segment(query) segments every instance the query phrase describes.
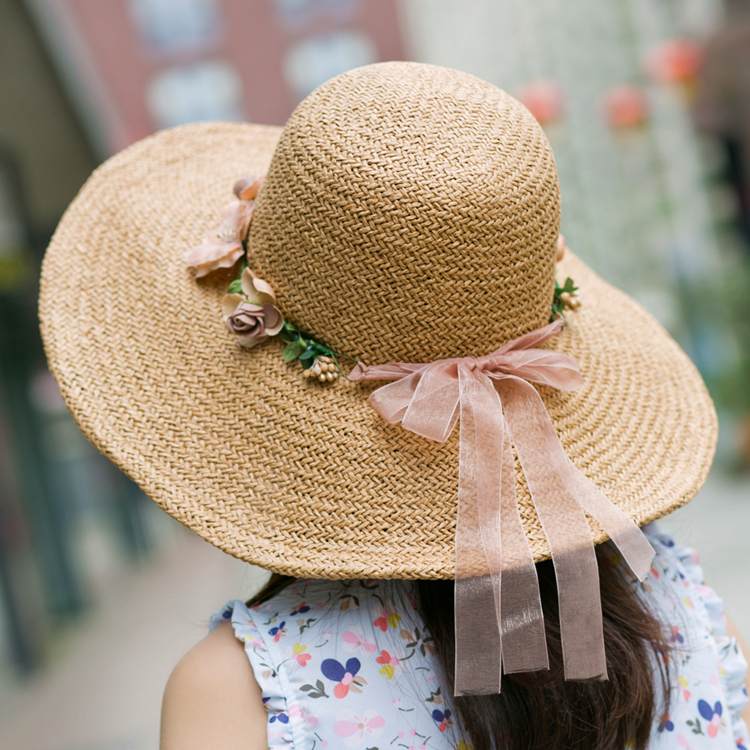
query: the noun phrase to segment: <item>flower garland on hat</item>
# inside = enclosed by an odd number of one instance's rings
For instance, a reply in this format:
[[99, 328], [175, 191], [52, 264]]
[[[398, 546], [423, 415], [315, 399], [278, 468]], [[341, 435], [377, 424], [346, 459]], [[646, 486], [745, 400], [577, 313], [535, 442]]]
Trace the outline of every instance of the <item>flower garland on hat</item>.
[[[299, 360], [303, 369], [303, 376], [324, 383], [332, 382], [344, 374], [339, 363], [340, 358], [357, 364], [358, 360], [335, 352], [307, 332], [302, 331], [285, 319], [276, 302], [276, 295], [271, 285], [253, 273], [248, 266], [248, 237], [257, 198], [264, 180], [262, 175], [246, 175], [235, 183], [233, 191], [237, 199], [225, 207], [222, 223], [215, 231], [206, 233], [203, 243], [183, 253], [182, 260], [194, 270], [197, 279], [217, 270], [232, 267], [241, 260], [239, 276], [230, 284], [222, 304], [222, 317], [226, 327], [241, 347], [253, 348], [271, 337], [278, 337], [286, 344], [283, 355], [285, 362]], [[556, 279], [550, 321], [563, 318], [565, 312], [577, 310], [581, 304], [577, 288], [570, 277], [561, 287]], [[557, 245], [557, 262], [562, 259], [566, 250], [564, 237], [560, 234]]]
[[270, 285], [251, 271], [247, 263], [248, 235], [257, 197], [264, 180], [264, 176], [248, 175], [235, 182], [234, 193], [238, 198], [225, 208], [222, 224], [214, 231], [207, 234], [202, 244], [183, 253], [182, 260], [194, 270], [197, 279], [217, 270], [232, 267], [241, 259], [239, 276], [230, 284], [222, 303], [222, 318], [228, 331], [235, 335], [238, 345], [250, 349], [273, 337], [278, 337], [286, 344], [283, 357], [287, 363], [298, 359], [302, 365], [304, 378], [314, 378], [323, 383], [331, 382], [343, 374], [338, 359], [345, 359], [357, 362], [353, 358], [336, 353], [312, 336], [285, 320], [276, 302], [276, 293]]

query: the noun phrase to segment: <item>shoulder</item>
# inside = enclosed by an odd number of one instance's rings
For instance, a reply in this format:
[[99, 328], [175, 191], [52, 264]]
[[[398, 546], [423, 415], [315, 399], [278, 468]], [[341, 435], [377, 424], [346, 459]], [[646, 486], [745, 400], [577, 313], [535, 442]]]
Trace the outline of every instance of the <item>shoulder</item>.
[[180, 660], [169, 679], [165, 692], [162, 711], [161, 750], [208, 750], [215, 747], [219, 738], [223, 750], [267, 750], [266, 711], [262, 702], [261, 691], [255, 679], [242, 644], [235, 638], [231, 625], [227, 623], [217, 627]]

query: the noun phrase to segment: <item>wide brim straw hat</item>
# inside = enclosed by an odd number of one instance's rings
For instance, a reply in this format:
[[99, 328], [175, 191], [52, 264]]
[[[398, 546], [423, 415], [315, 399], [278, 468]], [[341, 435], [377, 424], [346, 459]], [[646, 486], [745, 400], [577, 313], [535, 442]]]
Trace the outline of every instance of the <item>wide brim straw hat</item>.
[[[279, 573], [306, 578], [454, 578], [459, 432], [440, 444], [383, 420], [366, 401], [378, 384], [304, 379], [299, 362], [284, 362], [283, 344], [274, 338], [253, 349], [239, 347], [221, 319], [222, 300], [237, 270], [223, 269], [198, 280], [180, 257], [218, 223], [239, 176], [268, 173], [256, 204], [247, 257], [254, 272], [273, 286], [283, 316], [336, 351], [370, 364], [483, 355], [549, 321], [555, 279], [572, 278], [579, 289], [580, 308], [566, 313], [565, 330], [543, 346], [575, 357], [585, 380], [575, 391], [537, 387], [565, 450], [574, 465], [640, 526], [690, 501], [706, 478], [715, 448], [717, 424], [711, 400], [695, 367], [655, 319], [631, 298], [609, 285], [570, 252], [556, 265], [560, 202], [554, 159], [542, 129], [521, 104], [504, 92], [467, 74], [427, 65], [388, 62], [348, 72], [312, 92], [283, 128], [237, 123], [195, 124], [157, 133], [111, 158], [93, 174], [62, 219], [44, 260], [39, 314], [49, 363], [72, 414], [87, 437], [165, 511], [227, 553]], [[551, 554], [519, 464], [515, 467], [520, 518], [536, 562]], [[599, 524], [589, 518], [594, 543], [607, 539]]]

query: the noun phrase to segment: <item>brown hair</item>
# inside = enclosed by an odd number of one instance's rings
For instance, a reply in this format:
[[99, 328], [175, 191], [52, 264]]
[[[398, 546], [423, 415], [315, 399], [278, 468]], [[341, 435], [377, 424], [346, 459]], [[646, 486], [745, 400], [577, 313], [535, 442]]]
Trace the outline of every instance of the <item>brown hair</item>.
[[[614, 563], [614, 547], [607, 543], [597, 546], [608, 675], [607, 681], [576, 682], [563, 680], [562, 655], [558, 615], [557, 588], [551, 560], [537, 564], [550, 662], [550, 671], [504, 675], [501, 694], [453, 698], [458, 725], [474, 750], [549, 750], [554, 747], [569, 750], [624, 750], [626, 746], [641, 750], [647, 748], [657, 704], [663, 712], [668, 712], [670, 685], [668, 667], [669, 646], [661, 623], [648, 611], [636, 592], [636, 585], [622, 567]], [[432, 634], [439, 662], [446, 680], [445, 690], [452, 693], [454, 672], [454, 639], [453, 580], [418, 580], [416, 605], [426, 627]], [[248, 604], [254, 605], [270, 599], [296, 579], [275, 574], [265, 587]]]

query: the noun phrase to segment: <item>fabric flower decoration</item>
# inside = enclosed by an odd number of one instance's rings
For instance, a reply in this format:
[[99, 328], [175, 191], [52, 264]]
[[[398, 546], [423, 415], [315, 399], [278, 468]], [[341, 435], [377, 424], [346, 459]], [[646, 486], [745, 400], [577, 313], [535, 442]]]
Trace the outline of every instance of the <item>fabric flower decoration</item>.
[[237, 198], [244, 202], [254, 201], [257, 196], [264, 181], [264, 177], [251, 174], [238, 179], [233, 188], [233, 191]]
[[362, 691], [360, 686], [368, 682], [362, 677], [358, 677], [357, 675], [361, 667], [360, 661], [355, 658], [351, 658], [343, 665], [335, 659], [327, 659], [322, 662], [321, 667], [321, 671], [326, 678], [338, 682], [334, 689], [334, 694], [337, 698], [342, 699], [348, 695], [349, 691], [361, 693]]
[[241, 278], [242, 294], [226, 294], [223, 303], [223, 319], [229, 331], [237, 336], [238, 343], [244, 347], [252, 347], [265, 341], [268, 337], [277, 335], [282, 329], [284, 322], [283, 316], [275, 303], [276, 299], [274, 291], [268, 283], [254, 275], [249, 269], [245, 269]]
[[217, 269], [224, 268], [231, 268], [243, 254], [244, 250], [242, 244], [247, 235], [254, 208], [254, 203], [245, 201], [235, 201], [226, 207], [222, 223], [217, 230], [206, 235], [202, 244], [183, 253], [182, 260], [189, 266], [195, 269], [195, 277], [202, 277]]

